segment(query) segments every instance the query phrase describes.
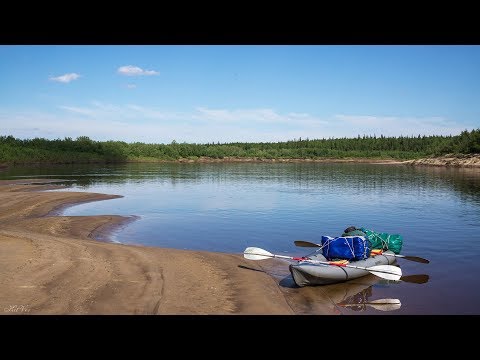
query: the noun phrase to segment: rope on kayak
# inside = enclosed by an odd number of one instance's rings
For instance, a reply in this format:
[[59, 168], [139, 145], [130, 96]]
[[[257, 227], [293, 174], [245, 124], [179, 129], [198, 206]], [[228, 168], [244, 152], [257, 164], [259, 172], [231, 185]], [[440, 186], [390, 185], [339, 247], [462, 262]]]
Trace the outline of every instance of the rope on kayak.
[[304, 256], [305, 258], [309, 259], [310, 256], [315, 254], [320, 251], [323, 255], [323, 249], [325, 246], [325, 244], [321, 244], [323, 245], [319, 245], [318, 249], [315, 250], [315, 251], [308, 254]]
[[382, 249], [388, 250], [388, 241], [390, 238], [390, 234], [388, 235], [386, 240], [385, 240], [378, 235], [377, 233], [373, 232], [373, 234], [376, 238], [380, 239], [382, 245]]

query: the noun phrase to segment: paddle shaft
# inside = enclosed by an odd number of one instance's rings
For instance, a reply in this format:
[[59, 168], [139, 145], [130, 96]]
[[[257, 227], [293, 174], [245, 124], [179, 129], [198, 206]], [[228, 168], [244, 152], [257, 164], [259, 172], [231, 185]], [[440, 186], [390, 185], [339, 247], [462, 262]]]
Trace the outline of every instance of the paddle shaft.
[[[332, 265], [336, 266], [353, 268], [358, 269], [370, 271], [365, 267], [360, 267], [352, 265], [341, 263], [339, 263], [324, 261], [309, 259], [305, 257], [294, 257], [279, 255], [272, 254], [269, 256], [276, 258], [282, 258], [299, 261], [304, 261], [321, 264]], [[263, 255], [261, 256], [265, 256], [267, 255]], [[382, 272], [384, 271], [379, 271]], [[385, 272], [388, 273], [390, 272]]]

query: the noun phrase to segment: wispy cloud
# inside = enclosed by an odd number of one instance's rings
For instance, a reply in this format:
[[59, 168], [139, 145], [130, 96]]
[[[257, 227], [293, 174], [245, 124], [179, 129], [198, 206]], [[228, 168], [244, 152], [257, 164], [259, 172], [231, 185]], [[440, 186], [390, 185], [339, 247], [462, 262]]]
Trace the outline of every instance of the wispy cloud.
[[216, 126], [222, 125], [231, 125], [246, 128], [252, 128], [258, 125], [265, 127], [273, 127], [280, 126], [284, 129], [289, 127], [294, 128], [311, 127], [315, 127], [327, 124], [327, 122], [317, 117], [308, 114], [291, 112], [291, 113], [282, 114], [272, 109], [218, 109], [202, 107], [198, 107], [189, 112], [172, 112], [134, 104], [120, 105], [107, 104], [97, 101], [92, 101], [90, 105], [83, 107], [59, 105], [61, 109], [91, 117], [95, 117], [101, 119], [108, 117], [119, 119], [154, 120], [179, 121], [200, 124], [210, 123]]
[[89, 105], [81, 106], [60, 105], [58, 108], [66, 111], [72, 113], [83, 115], [89, 117], [100, 119], [110, 118], [131, 118], [140, 115], [144, 112], [144, 108], [140, 106], [134, 105], [118, 105], [110, 104], [98, 101], [92, 101]]
[[[86, 107], [62, 106], [61, 108], [70, 112], [97, 119], [113, 119], [123, 122], [135, 121], [138, 126], [149, 123], [163, 124], [162, 126], [179, 126], [178, 131], [188, 141], [197, 142], [204, 138], [206, 142], [215, 141], [252, 141], [274, 141], [289, 140], [295, 138], [326, 138], [355, 137], [359, 135], [409, 136], [426, 135], [449, 135], [458, 134], [466, 128], [460, 124], [441, 117], [406, 117], [338, 114], [328, 118], [322, 118], [306, 113], [291, 112], [283, 113], [270, 108], [252, 109], [223, 109], [203, 107], [198, 107], [189, 112], [172, 112], [134, 104], [120, 105], [105, 104], [101, 102], [95, 101]], [[200, 133], [206, 133], [200, 137]]]
[[80, 115], [93, 116], [95, 115], [95, 111], [91, 109], [85, 108], [76, 107], [72, 106], [59, 106], [60, 109], [66, 110], [70, 112], [80, 114]]
[[122, 75], [130, 76], [153, 75], [157, 75], [160, 73], [159, 72], [152, 70], [145, 70], [139, 67], [131, 65], [125, 65], [127, 66], [122, 66], [118, 68], [117, 72]]
[[238, 122], [272, 124], [272, 125], [279, 124], [295, 126], [303, 126], [308, 125], [315, 126], [326, 123], [325, 121], [317, 117], [308, 114], [291, 112], [290, 113], [282, 114], [275, 110], [266, 108], [258, 109], [236, 109], [232, 110], [226, 109], [214, 109], [201, 107], [197, 107], [194, 116], [196, 118], [212, 121], [230, 123]]
[[137, 85], [135, 84], [128, 84], [125, 86], [129, 89], [133, 89], [137, 87]]
[[68, 83], [79, 78], [80, 76], [79, 74], [75, 73], [68, 73], [60, 76], [54, 77], [53, 76], [49, 78], [52, 81], [64, 83]]
[[84, 135], [98, 141], [117, 140], [130, 142], [161, 143], [168, 143], [172, 141], [193, 143], [228, 142], [271, 142], [284, 141], [301, 138], [318, 139], [324, 138], [355, 137], [359, 135], [409, 136], [426, 135], [456, 135], [466, 128], [464, 124], [439, 117], [409, 117], [338, 114], [325, 119], [307, 113], [291, 112], [285, 113], [272, 109], [226, 109], [199, 107], [183, 112], [176, 112], [134, 104], [118, 105], [94, 101], [86, 106], [66, 105], [57, 106], [57, 112], [25, 112], [0, 109], [0, 122], [2, 126], [2, 135], [11, 135], [21, 138], [43, 137], [51, 139], [69, 137], [75, 138]]

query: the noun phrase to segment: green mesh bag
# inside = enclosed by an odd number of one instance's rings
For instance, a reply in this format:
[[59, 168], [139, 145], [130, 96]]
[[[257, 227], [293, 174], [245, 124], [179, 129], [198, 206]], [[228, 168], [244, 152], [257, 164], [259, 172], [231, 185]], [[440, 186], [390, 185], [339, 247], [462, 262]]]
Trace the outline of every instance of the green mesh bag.
[[361, 230], [365, 233], [367, 238], [371, 243], [371, 248], [373, 249], [392, 250], [395, 254], [399, 254], [401, 250], [403, 242], [402, 236], [398, 234], [379, 233], [362, 227]]

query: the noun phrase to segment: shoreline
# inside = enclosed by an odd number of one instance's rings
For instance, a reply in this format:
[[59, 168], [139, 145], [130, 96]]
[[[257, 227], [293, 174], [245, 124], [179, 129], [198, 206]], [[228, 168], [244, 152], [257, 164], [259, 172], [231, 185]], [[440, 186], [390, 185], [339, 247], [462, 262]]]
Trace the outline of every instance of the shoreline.
[[[251, 157], [253, 158], [235, 157], [213, 158], [201, 157], [196, 159], [182, 158], [175, 160], [155, 160], [157, 159], [136, 161], [130, 160], [124, 163], [300, 163], [304, 162], [309, 163], [356, 163], [377, 164], [388, 165], [386, 164], [417, 166], [427, 166], [464, 167], [480, 167], [480, 154], [474, 154], [460, 155], [448, 154], [443, 156], [422, 158], [411, 160], [402, 160], [374, 158], [319, 158], [315, 159], [289, 158], [284, 158], [274, 159]], [[17, 164], [20, 166], [29, 166], [56, 165], [66, 165], [55, 163], [27, 163], [25, 164]], [[4, 163], [0, 163], [0, 171], [4, 171], [11, 166], [17, 166]]]
[[115, 215], [75, 216], [58, 216], [51, 213], [65, 206], [71, 206], [82, 202], [108, 200], [119, 196], [95, 193], [50, 191], [43, 190], [62, 188], [43, 179], [31, 179], [29, 184], [24, 180], [0, 180], [0, 313], [4, 315], [73, 315], [252, 315], [352, 315], [338, 304], [349, 297], [369, 288], [382, 279], [370, 274], [355, 281], [317, 287], [296, 287], [288, 269], [289, 262], [283, 259], [247, 260], [240, 254], [161, 248], [92, 240], [96, 233], [107, 234], [113, 227], [122, 225], [131, 218]]
[[[119, 196], [80, 192], [42, 191], [60, 187], [42, 179], [31, 179], [29, 184], [24, 180], [0, 180], [0, 313], [4, 315], [63, 314], [125, 315], [134, 314], [185, 315], [260, 315], [339, 314], [330, 296], [325, 297], [325, 289], [296, 288], [288, 276], [288, 262], [277, 259], [269, 259], [258, 262], [247, 260], [240, 254], [172, 249], [123, 244], [93, 240], [95, 234], [107, 234], [114, 228], [132, 219], [127, 217], [112, 215], [78, 216], [53, 216], [60, 208], [88, 201], [108, 200]], [[352, 289], [366, 285], [349, 284], [341, 286], [339, 301]]]

